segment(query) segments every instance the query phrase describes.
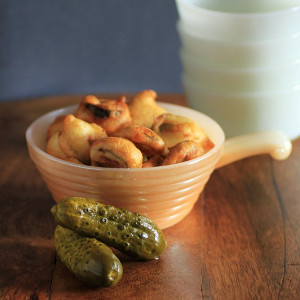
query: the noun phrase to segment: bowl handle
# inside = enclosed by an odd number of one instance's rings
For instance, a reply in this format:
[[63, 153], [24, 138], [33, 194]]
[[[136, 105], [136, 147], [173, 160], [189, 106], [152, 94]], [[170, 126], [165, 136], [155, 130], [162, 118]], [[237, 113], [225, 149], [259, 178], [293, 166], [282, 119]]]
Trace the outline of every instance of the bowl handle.
[[280, 131], [263, 131], [265, 132], [260, 132], [243, 135], [231, 138], [225, 141], [223, 153], [219, 161], [216, 166], [216, 169], [226, 165], [238, 160], [251, 156], [262, 154], [270, 154], [274, 159], [279, 160], [283, 160], [289, 157], [292, 150], [292, 143], [284, 133]]

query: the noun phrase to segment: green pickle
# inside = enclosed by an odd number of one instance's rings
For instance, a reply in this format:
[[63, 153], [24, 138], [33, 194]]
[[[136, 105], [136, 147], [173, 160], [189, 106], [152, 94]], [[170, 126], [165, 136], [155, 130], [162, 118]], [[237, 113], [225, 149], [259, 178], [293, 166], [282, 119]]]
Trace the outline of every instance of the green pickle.
[[62, 200], [51, 209], [57, 223], [65, 227], [75, 231], [81, 234], [96, 238], [111, 247], [113, 247], [126, 254], [136, 259], [146, 260], [157, 259], [165, 249], [167, 244], [164, 237], [163, 233], [153, 221], [137, 213], [123, 209], [119, 209], [111, 205], [105, 205], [91, 199], [80, 197], [70, 197]]
[[69, 270], [72, 273], [80, 280], [91, 287], [108, 286], [113, 286], [121, 279], [123, 272], [122, 264], [109, 247], [96, 239], [84, 236], [64, 227], [57, 225], [55, 232], [55, 247], [58, 255], [63, 263]]

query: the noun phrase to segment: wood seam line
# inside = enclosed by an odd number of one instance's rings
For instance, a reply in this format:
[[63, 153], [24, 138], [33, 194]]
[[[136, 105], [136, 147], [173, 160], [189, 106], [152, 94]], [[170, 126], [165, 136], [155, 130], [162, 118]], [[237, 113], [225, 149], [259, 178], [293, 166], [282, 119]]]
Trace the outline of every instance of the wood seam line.
[[280, 191], [275, 177], [274, 164], [274, 163], [271, 157], [270, 159], [271, 173], [271, 178], [273, 186], [275, 190], [276, 195], [280, 208], [281, 215], [282, 219], [282, 223], [283, 241], [284, 241], [283, 248], [284, 252], [283, 257], [283, 275], [278, 294], [277, 299], [280, 299], [280, 295], [283, 289], [284, 283], [285, 285], [286, 271], [286, 244], [286, 227], [285, 229], [286, 221], [286, 214]]
[[50, 287], [49, 292], [49, 297], [48, 299], [50, 300], [52, 295], [53, 285], [53, 280], [57, 264], [57, 256], [55, 251], [54, 255], [53, 268], [51, 275]]

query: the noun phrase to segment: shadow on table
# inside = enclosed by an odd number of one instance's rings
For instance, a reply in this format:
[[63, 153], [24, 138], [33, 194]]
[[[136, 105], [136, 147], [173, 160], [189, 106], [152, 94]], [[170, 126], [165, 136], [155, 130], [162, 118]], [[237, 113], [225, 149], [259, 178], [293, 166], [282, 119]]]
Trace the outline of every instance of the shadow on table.
[[0, 270], [0, 290], [15, 290], [32, 291], [38, 291], [49, 292], [51, 284], [52, 275], [55, 264], [55, 252], [52, 240], [42, 239], [38, 239], [34, 241], [30, 240], [24, 240], [5, 238], [0, 240], [0, 255], [1, 259]]

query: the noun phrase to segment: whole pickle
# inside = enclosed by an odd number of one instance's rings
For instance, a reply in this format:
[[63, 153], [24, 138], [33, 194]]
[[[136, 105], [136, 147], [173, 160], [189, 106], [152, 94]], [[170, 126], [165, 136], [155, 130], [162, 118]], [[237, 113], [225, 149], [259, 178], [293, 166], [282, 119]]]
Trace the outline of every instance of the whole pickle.
[[92, 287], [105, 286], [113, 286], [121, 279], [123, 272], [122, 266], [118, 258], [114, 254], [109, 247], [96, 239], [84, 236], [81, 235], [71, 230], [58, 225], [55, 231], [55, 247], [58, 255], [63, 263], [69, 270], [72, 273], [80, 280]]
[[123, 209], [119, 209], [113, 206], [102, 204], [94, 200], [80, 197], [70, 197], [62, 200], [51, 209], [57, 223], [63, 226], [76, 231], [82, 234], [97, 238], [104, 243], [134, 258], [144, 260], [157, 259], [164, 250], [167, 244], [164, 238], [163, 233], [153, 221], [137, 213]]

